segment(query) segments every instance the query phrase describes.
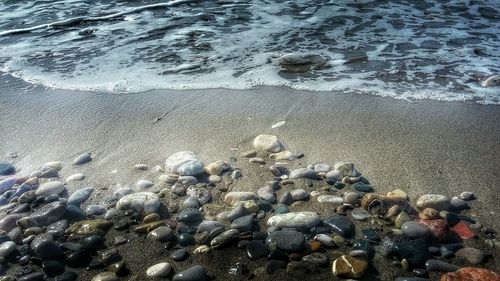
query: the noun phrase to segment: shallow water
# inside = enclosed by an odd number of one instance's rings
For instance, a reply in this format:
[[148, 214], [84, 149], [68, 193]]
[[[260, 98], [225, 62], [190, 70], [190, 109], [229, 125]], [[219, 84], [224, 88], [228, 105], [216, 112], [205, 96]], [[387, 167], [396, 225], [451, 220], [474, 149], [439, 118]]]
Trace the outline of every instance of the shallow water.
[[[335, 1], [316, 0], [306, 1], [181, 1], [172, 5], [146, 6], [163, 2], [151, 0], [133, 1], [86, 0], [32, 1], [7, 0], [0, 3], [0, 40], [0, 70], [30, 82], [63, 89], [113, 92], [140, 92], [153, 89], [220, 88], [245, 89], [263, 85], [291, 87], [297, 89], [329, 91], [359, 92], [403, 99], [429, 99], [451, 101], [469, 100], [486, 104], [500, 104], [500, 87], [481, 87], [481, 81], [494, 74], [500, 73], [500, 19], [498, 0], [466, 1]], [[287, 70], [279, 65], [280, 57], [291, 53], [320, 55], [327, 63], [318, 68], [300, 72]], [[66, 20], [77, 18], [72, 24], [65, 23], [16, 34], [9, 34], [9, 30], [23, 29]], [[145, 7], [139, 11], [127, 13], [136, 7]], [[99, 18], [104, 16], [123, 13], [117, 17]]]

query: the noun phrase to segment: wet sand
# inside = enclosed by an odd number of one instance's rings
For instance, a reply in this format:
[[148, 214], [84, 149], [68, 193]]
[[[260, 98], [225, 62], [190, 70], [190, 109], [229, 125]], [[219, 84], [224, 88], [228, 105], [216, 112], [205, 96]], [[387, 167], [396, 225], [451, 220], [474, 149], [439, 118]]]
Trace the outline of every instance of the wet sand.
[[[240, 152], [250, 149], [253, 138], [262, 132], [277, 135], [289, 150], [303, 152], [306, 156], [298, 161], [304, 168], [307, 164], [322, 163], [333, 164], [340, 161], [352, 161], [371, 182], [377, 191], [382, 193], [398, 188], [407, 192], [413, 203], [421, 194], [438, 193], [454, 196], [465, 190], [474, 192], [477, 198], [468, 214], [478, 218], [486, 226], [499, 230], [500, 168], [500, 107], [456, 102], [418, 101], [413, 102], [363, 95], [349, 95], [337, 93], [296, 91], [285, 88], [266, 87], [240, 91], [219, 89], [175, 91], [153, 91], [136, 94], [89, 93], [47, 89], [30, 85], [2, 76], [0, 86], [0, 160], [6, 160], [6, 154], [17, 152], [19, 156], [11, 161], [23, 170], [19, 174], [27, 174], [43, 163], [49, 161], [62, 161], [66, 164], [61, 173], [62, 179], [78, 171], [86, 175], [85, 181], [68, 184], [69, 189], [88, 186], [113, 192], [117, 184], [133, 186], [138, 179], [156, 180], [159, 174], [152, 171], [142, 172], [132, 170], [134, 164], [162, 165], [169, 155], [180, 150], [193, 150], [207, 163], [237, 156], [233, 166], [242, 168], [245, 177], [234, 186], [235, 190], [256, 190], [272, 178], [271, 174], [238, 156]], [[167, 256], [169, 252], [161, 247], [142, 248], [144, 237], [136, 238], [122, 248], [130, 250], [125, 258], [132, 268], [143, 274], [147, 267]], [[212, 258], [193, 257], [173, 268], [186, 268], [195, 261], [212, 265], [214, 272], [224, 273], [237, 257], [245, 259], [242, 250], [236, 255], [232, 249], [213, 253]], [[90, 164], [76, 167], [69, 165], [76, 156], [87, 151], [91, 152], [94, 159]], [[318, 208], [318, 202], [311, 201], [291, 209]], [[397, 276], [383, 270], [387, 263], [379, 268], [381, 280]], [[491, 259], [485, 267], [498, 268], [498, 261]], [[284, 125], [274, 129], [270, 127], [278, 121], [287, 121]], [[333, 277], [329, 268], [319, 277]], [[94, 196], [92, 200], [96, 203], [101, 199]], [[256, 268], [263, 259], [250, 267]]]

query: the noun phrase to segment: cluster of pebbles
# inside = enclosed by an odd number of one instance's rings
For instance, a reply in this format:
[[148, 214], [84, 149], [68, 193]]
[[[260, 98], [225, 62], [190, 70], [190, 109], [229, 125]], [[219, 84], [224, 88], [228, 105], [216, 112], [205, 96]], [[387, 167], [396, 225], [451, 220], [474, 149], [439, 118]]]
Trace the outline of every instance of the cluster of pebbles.
[[[84, 174], [75, 174], [61, 181], [58, 172], [64, 167], [62, 162], [47, 162], [28, 176], [17, 175], [15, 167], [7, 163], [0, 163], [0, 281], [15, 280], [77, 280], [84, 269], [100, 269], [92, 281], [105, 281], [126, 279], [167, 278], [175, 281], [241, 278], [257, 278], [283, 271], [292, 276], [308, 275], [326, 271], [338, 278], [375, 280], [377, 273], [376, 256], [388, 259], [393, 265], [404, 269], [407, 274], [396, 277], [396, 281], [453, 280], [500, 280], [500, 275], [480, 266], [493, 257], [467, 244], [471, 241], [482, 239], [492, 248], [499, 246], [495, 230], [483, 226], [474, 218], [461, 214], [475, 198], [473, 192], [464, 192], [453, 198], [438, 194], [423, 194], [413, 206], [404, 190], [396, 190], [379, 195], [352, 163], [318, 164], [289, 171], [288, 164], [304, 155], [287, 151], [276, 136], [259, 134], [253, 142], [254, 149], [241, 153], [241, 157], [266, 169], [271, 180], [263, 187], [245, 191], [233, 189], [234, 183], [245, 177], [245, 173], [226, 162], [219, 161], [206, 165], [192, 152], [182, 151], [168, 157], [156, 184], [147, 180], [138, 181], [135, 188], [125, 187], [117, 188], [113, 194], [101, 199], [104, 204], [87, 204], [95, 191], [93, 187], [80, 188], [69, 194], [67, 185], [85, 178]], [[129, 241], [121, 235], [107, 235], [110, 230], [144, 236], [152, 248], [159, 245], [171, 250], [164, 262], [153, 264], [144, 272], [132, 272], [118, 249]], [[264, 265], [251, 271], [244, 262], [226, 261], [232, 264], [224, 276], [214, 275], [209, 266], [196, 264], [184, 270], [178, 270], [177, 265], [193, 255], [208, 255], [227, 248], [239, 250], [248, 262], [265, 260]], [[292, 211], [304, 201], [331, 207], [332, 212], [324, 214], [308, 211]], [[75, 158], [73, 165], [81, 165], [93, 161], [89, 153]], [[133, 167], [138, 171], [150, 169], [147, 165], [139, 164]], [[298, 181], [306, 181], [306, 188], [293, 188]]]

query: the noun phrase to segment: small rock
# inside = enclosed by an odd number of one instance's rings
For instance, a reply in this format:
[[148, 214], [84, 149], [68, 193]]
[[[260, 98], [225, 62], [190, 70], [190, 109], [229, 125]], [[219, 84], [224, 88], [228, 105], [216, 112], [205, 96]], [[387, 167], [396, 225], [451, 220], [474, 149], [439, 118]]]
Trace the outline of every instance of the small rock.
[[323, 224], [330, 227], [334, 232], [336, 232], [342, 236], [342, 237], [347, 238], [351, 237], [354, 233], [354, 225], [347, 217], [339, 215], [335, 215], [335, 216], [329, 218], [323, 221]]
[[267, 224], [269, 227], [286, 228], [305, 229], [307, 230], [320, 224], [320, 219], [317, 213], [311, 212], [290, 212], [292, 213], [279, 214], [272, 217], [268, 219]]
[[372, 215], [367, 211], [361, 208], [356, 208], [352, 210], [351, 214], [353, 218], [359, 221], [364, 221], [372, 217]]
[[428, 261], [427, 259], [425, 266], [427, 271], [430, 272], [453, 272], [461, 268], [457, 266], [443, 261], [433, 259], [429, 259]]
[[431, 233], [429, 229], [423, 225], [417, 222], [413, 221], [407, 221], [409, 222], [405, 222], [402, 226], [401, 229], [406, 237], [411, 238], [409, 239], [424, 238], [428, 237]]
[[465, 267], [457, 270], [457, 271], [444, 274], [441, 276], [440, 281], [471, 281], [482, 280], [486, 281], [487, 280], [496, 281], [500, 280], [500, 275], [492, 271], [486, 269], [470, 267]]
[[482, 263], [485, 257], [484, 253], [480, 250], [475, 248], [467, 247], [465, 248], [459, 249], [455, 254], [455, 256], [461, 259], [467, 260], [470, 264], [474, 265], [478, 265]]
[[156, 212], [160, 206], [160, 202], [158, 197], [155, 193], [149, 192], [138, 192], [123, 196], [116, 204], [116, 208], [120, 210], [125, 210], [129, 209], [142, 214], [147, 214]]
[[303, 189], [294, 189], [296, 190], [292, 190], [290, 193], [291, 196], [293, 201], [295, 201], [306, 200], [308, 197], [308, 192]]
[[412, 220], [408, 213], [404, 212], [402, 212], [396, 217], [395, 222], [395, 227], [397, 228], [401, 228], [403, 225], [405, 223]]
[[270, 234], [266, 240], [266, 244], [275, 244], [280, 249], [284, 251], [290, 252], [294, 252], [299, 251], [303, 249], [305, 245], [305, 237], [303, 233], [297, 231], [291, 230], [278, 230], [280, 231], [275, 231]]
[[170, 173], [176, 173], [180, 175], [185, 175], [196, 176], [202, 174], [204, 171], [204, 165], [197, 157], [193, 152], [189, 151], [182, 151], [173, 154], [166, 159], [165, 165], [166, 171]]
[[140, 190], [146, 189], [151, 187], [154, 186], [154, 183], [148, 180], [141, 179], [143, 180], [139, 180], [136, 184], [137, 189]]
[[430, 220], [437, 219], [439, 216], [439, 212], [436, 210], [432, 208], [425, 208], [424, 210], [419, 213], [419, 218], [423, 220]]
[[91, 281], [117, 281], [119, 280], [117, 276], [114, 272], [105, 271], [100, 273], [99, 273], [92, 278]]
[[467, 201], [474, 200], [475, 198], [475, 197], [474, 193], [473, 193], [469, 191], [465, 191], [461, 193], [458, 197], [463, 200]]
[[220, 175], [222, 172], [227, 170], [230, 169], [230, 165], [228, 163], [219, 160], [206, 166], [204, 170], [208, 175]]
[[76, 173], [78, 174], [74, 174], [66, 178], [66, 182], [81, 181], [85, 178], [85, 175], [81, 173]]
[[282, 147], [281, 143], [276, 136], [272, 135], [262, 134], [256, 137], [253, 142], [253, 145], [256, 150], [260, 150], [269, 152], [274, 153], [281, 151]]
[[52, 182], [47, 182], [39, 186], [39, 187], [35, 192], [36, 195], [42, 197], [46, 197], [54, 194], [58, 194], [65, 190], [65, 187], [63, 183], [58, 181], [50, 181]]
[[176, 250], [169, 256], [175, 261], [183, 261], [187, 259], [189, 255], [186, 249], [182, 248], [177, 250]]
[[203, 281], [207, 280], [207, 275], [205, 270], [202, 266], [198, 265], [196, 265], [184, 271], [178, 273], [174, 275], [172, 281]]
[[11, 253], [16, 250], [16, 243], [12, 241], [5, 241], [7, 242], [3, 242], [0, 246], [0, 257], [6, 257]]
[[208, 181], [211, 183], [219, 183], [223, 180], [222, 179], [220, 176], [216, 175], [212, 175], [208, 177]]
[[318, 178], [318, 174], [315, 170], [306, 168], [300, 168], [290, 172], [289, 178], [292, 179], [297, 179], [301, 178], [312, 179], [314, 180]]
[[426, 208], [432, 208], [437, 210], [440, 211], [448, 210], [450, 206], [450, 200], [447, 196], [436, 194], [427, 194], [420, 197], [417, 202], [416, 205], [418, 209], [422, 210]]
[[334, 275], [339, 277], [346, 278], [360, 278], [365, 272], [368, 267], [368, 263], [364, 261], [347, 255], [343, 255], [335, 260], [333, 263], [332, 270]]
[[343, 203], [344, 201], [345, 200], [341, 197], [333, 195], [321, 195], [316, 199], [321, 203], [327, 203], [339, 205]]
[[346, 163], [339, 163], [334, 166], [335, 170], [337, 170], [341, 172], [343, 176], [354, 177], [356, 177], [361, 175], [362, 174], [358, 172], [353, 163], [348, 162]]
[[468, 225], [468, 224], [461, 220], [460, 221], [450, 228], [450, 230], [457, 234], [460, 238], [464, 240], [468, 240], [472, 239], [476, 237], [476, 234], [472, 231]]
[[256, 194], [252, 192], [229, 192], [225, 195], [224, 200], [225, 202], [230, 205], [234, 205], [236, 202], [240, 201], [253, 200], [257, 200], [258, 198]]
[[259, 259], [268, 255], [269, 251], [266, 245], [260, 241], [258, 240], [252, 240], [247, 244], [246, 249], [247, 257], [251, 260], [255, 260]]
[[261, 158], [257, 157], [253, 157], [248, 160], [250, 163], [265, 164], [265, 160]]
[[15, 168], [12, 164], [6, 163], [0, 163], [0, 175], [10, 175], [14, 173], [15, 172]]
[[171, 265], [169, 263], [165, 262], [161, 263], [159, 263], [154, 265], [150, 267], [146, 270], [146, 275], [151, 278], [158, 277], [167, 277], [170, 273], [172, 269]]
[[147, 235], [147, 239], [162, 242], [166, 242], [171, 240], [174, 236], [173, 232], [171, 228], [167, 226], [160, 226], [152, 231]]

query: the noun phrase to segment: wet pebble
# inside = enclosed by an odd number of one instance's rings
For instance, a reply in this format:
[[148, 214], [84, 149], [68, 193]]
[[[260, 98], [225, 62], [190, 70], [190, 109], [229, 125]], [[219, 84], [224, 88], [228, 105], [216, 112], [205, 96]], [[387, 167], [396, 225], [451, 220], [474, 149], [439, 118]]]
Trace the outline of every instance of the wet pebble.
[[347, 217], [339, 215], [338, 215], [331, 217], [323, 221], [323, 224], [328, 226], [335, 232], [336, 232], [345, 238], [351, 237], [354, 233], [354, 225]]
[[434, 259], [430, 259], [426, 261], [425, 266], [426, 270], [429, 272], [453, 272], [459, 269], [461, 267], [446, 262]]
[[286, 228], [305, 229], [309, 229], [318, 225], [319, 225], [320, 221], [318, 214], [311, 212], [292, 212], [288, 213], [280, 214], [275, 215], [268, 219], [267, 224], [269, 227]]
[[323, 203], [337, 204], [338, 205], [343, 203], [344, 201], [345, 200], [341, 197], [333, 195], [319, 195], [317, 199], [318, 202]]
[[205, 270], [202, 266], [198, 265], [196, 265], [184, 271], [178, 273], [174, 275], [172, 281], [204, 281], [208, 279], [208, 277]]
[[146, 275], [151, 278], [160, 277], [167, 277], [170, 273], [172, 269], [172, 268], [170, 264], [166, 262], [162, 262], [154, 265], [150, 267], [146, 270]]
[[246, 247], [246, 251], [247, 257], [251, 260], [255, 260], [259, 259], [268, 255], [269, 251], [266, 245], [260, 241], [258, 240], [253, 240], [248, 243]]
[[410, 239], [423, 238], [429, 237], [430, 234], [430, 230], [426, 227], [419, 223], [415, 221], [409, 221], [404, 223], [401, 227], [401, 229], [404, 235]]
[[275, 244], [280, 249], [284, 251], [290, 252], [294, 252], [299, 251], [303, 249], [305, 245], [305, 237], [303, 233], [297, 231], [291, 230], [280, 230], [271, 233], [266, 240], [266, 244]]
[[5, 257], [9, 255], [11, 253], [16, 250], [16, 243], [12, 241], [5, 241], [7, 242], [3, 242], [0, 246], [0, 257]]
[[15, 168], [12, 164], [6, 163], [0, 163], [0, 175], [9, 175], [14, 173], [15, 172]]
[[183, 261], [187, 259], [189, 255], [186, 249], [182, 248], [181, 249], [175, 250], [175, 251], [171, 253], [170, 257], [175, 261]]
[[91, 281], [118, 281], [119, 279], [115, 273], [113, 272], [106, 271], [99, 273], [92, 278]]
[[85, 187], [75, 192], [69, 196], [68, 200], [68, 204], [79, 205], [88, 199], [92, 193], [93, 193], [94, 189], [93, 187]]

